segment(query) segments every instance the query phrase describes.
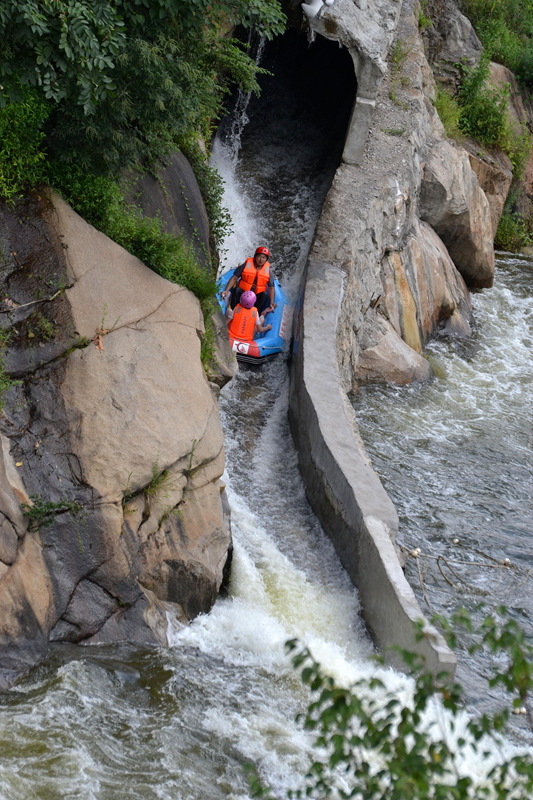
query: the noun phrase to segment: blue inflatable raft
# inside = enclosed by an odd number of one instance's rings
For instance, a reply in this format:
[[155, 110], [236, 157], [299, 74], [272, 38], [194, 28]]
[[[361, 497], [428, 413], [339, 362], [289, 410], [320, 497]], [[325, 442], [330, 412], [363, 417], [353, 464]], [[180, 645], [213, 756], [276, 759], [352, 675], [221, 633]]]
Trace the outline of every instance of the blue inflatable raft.
[[[276, 309], [265, 317], [265, 324], [272, 324], [272, 329], [262, 334], [256, 334], [254, 341], [241, 341], [230, 336], [230, 341], [238, 361], [256, 364], [262, 363], [276, 355], [284, 349], [285, 343], [289, 341], [291, 334], [292, 308], [286, 298], [277, 279], [274, 279], [275, 291]], [[222, 275], [219, 280], [217, 298], [224, 314], [226, 310], [226, 301], [220, 296], [234, 272], [233, 268]]]

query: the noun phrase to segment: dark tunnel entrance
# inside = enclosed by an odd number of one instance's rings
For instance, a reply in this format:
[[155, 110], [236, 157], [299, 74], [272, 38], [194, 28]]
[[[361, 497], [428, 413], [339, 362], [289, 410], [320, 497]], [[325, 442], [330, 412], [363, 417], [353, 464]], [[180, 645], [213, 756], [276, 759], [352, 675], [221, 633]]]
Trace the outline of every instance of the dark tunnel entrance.
[[[303, 256], [303, 249], [308, 245], [322, 205], [336, 170], [341, 161], [345, 140], [357, 90], [357, 84], [352, 59], [348, 51], [337, 43], [319, 36], [309, 45], [306, 32], [293, 28], [266, 45], [259, 65], [272, 74], [259, 76], [261, 95], [250, 99], [246, 113], [249, 121], [242, 130], [238, 168], [239, 178], [254, 209], [255, 216], [262, 219], [263, 238], [276, 243], [276, 250], [291, 272]], [[223, 141], [235, 135], [235, 97], [233, 103], [234, 110], [222, 122], [220, 132]]]
[[250, 117], [260, 115], [275, 120], [282, 114], [286, 114], [288, 123], [292, 119], [294, 127], [292, 133], [296, 143], [301, 136], [305, 141], [306, 125], [311, 124], [316, 132], [320, 132], [324, 149], [336, 155], [337, 165], [340, 161], [349, 121], [356, 95], [357, 86], [352, 59], [348, 51], [337, 43], [319, 36], [310, 44], [304, 31], [289, 29], [284, 35], [266, 44], [261, 66], [274, 74], [260, 77], [261, 96], [252, 98], [249, 108]]

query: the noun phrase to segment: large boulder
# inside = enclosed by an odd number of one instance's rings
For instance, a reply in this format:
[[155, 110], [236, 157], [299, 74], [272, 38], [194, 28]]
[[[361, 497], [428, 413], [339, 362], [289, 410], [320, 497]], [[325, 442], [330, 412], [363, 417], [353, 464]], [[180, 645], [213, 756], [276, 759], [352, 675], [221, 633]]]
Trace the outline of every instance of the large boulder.
[[471, 67], [476, 67], [482, 52], [482, 45], [469, 19], [461, 13], [458, 3], [453, 0], [427, 0], [422, 10], [425, 17], [431, 23], [423, 28], [423, 39], [424, 47], [428, 60], [440, 82], [446, 84], [454, 90], [460, 82], [461, 76], [460, 64], [466, 64]]
[[423, 382], [428, 380], [432, 374], [432, 369], [428, 361], [403, 340], [389, 321], [378, 316], [375, 322], [363, 338], [358, 367], [358, 379], [364, 382], [384, 382], [405, 385], [416, 380]]
[[385, 256], [382, 262], [382, 278], [384, 294], [379, 307], [395, 330], [412, 349], [420, 353], [423, 345], [432, 338], [443, 335], [465, 337], [471, 336], [473, 323], [470, 297], [464, 281], [454, 265], [443, 243], [430, 226], [419, 222], [402, 252], [394, 252]]
[[468, 155], [464, 149], [455, 147], [447, 141], [439, 141], [430, 150], [424, 168], [420, 191], [419, 206], [419, 217], [433, 228], [445, 244], [454, 263], [470, 288], [492, 287], [494, 275], [494, 257], [491, 214], [488, 201], [471, 166]]
[[[209, 222], [202, 196], [195, 174], [186, 156], [178, 151], [172, 155], [167, 164], [161, 164], [154, 174], [146, 172], [139, 175], [133, 183], [128, 198], [129, 202], [136, 205], [145, 215], [152, 218], [157, 217], [162, 221], [164, 230], [168, 233], [184, 237], [192, 246], [199, 262], [208, 273], [213, 274], [213, 266], [211, 258]], [[237, 372], [237, 359], [229, 343], [226, 324], [221, 311], [214, 313], [212, 318], [214, 337], [213, 359], [209, 365], [210, 379], [214, 387], [222, 388]]]
[[[6, 354], [7, 371], [19, 380], [5, 398], [3, 463], [0, 467], [0, 510], [6, 522], [0, 530], [0, 678], [6, 682], [44, 654], [49, 640], [79, 642], [127, 641], [165, 644], [169, 615], [184, 623], [213, 604], [223, 579], [230, 546], [230, 534], [223, 503], [223, 438], [216, 403], [200, 362], [200, 338], [204, 326], [199, 304], [190, 291], [163, 279], [79, 217], [58, 195], [44, 196], [1, 210], [2, 293], [7, 299], [0, 315], [11, 336]], [[21, 501], [32, 507], [21, 513]]]

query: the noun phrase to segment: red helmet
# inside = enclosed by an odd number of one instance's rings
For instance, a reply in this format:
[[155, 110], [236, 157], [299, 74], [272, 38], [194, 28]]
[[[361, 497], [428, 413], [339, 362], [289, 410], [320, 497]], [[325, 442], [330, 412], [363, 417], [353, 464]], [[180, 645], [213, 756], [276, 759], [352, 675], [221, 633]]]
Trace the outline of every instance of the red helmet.
[[247, 309], [249, 309], [253, 307], [256, 301], [256, 294], [252, 291], [244, 291], [241, 296], [239, 301], [240, 305]]
[[254, 256], [261, 255], [259, 254], [264, 255], [268, 258], [271, 255], [269, 250], [265, 247], [258, 247], [255, 252]]

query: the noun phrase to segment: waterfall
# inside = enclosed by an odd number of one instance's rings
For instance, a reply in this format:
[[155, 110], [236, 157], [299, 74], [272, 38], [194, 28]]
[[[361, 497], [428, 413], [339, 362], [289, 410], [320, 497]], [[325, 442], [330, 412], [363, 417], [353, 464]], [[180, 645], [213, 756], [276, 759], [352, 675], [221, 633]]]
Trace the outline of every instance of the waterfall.
[[[247, 113], [248, 106], [252, 96], [252, 92], [248, 91], [238, 90], [234, 106], [229, 120], [229, 124], [223, 136], [219, 133], [217, 136], [218, 140], [222, 139], [226, 145], [227, 153], [233, 165], [236, 166], [238, 155], [240, 150], [242, 133], [249, 120]], [[258, 68], [264, 53], [266, 41], [266, 37], [258, 37], [250, 30], [247, 44], [251, 54], [255, 48], [254, 62]], [[254, 49], [253, 42], [257, 38], [257, 43]]]

